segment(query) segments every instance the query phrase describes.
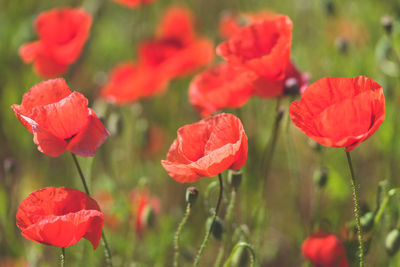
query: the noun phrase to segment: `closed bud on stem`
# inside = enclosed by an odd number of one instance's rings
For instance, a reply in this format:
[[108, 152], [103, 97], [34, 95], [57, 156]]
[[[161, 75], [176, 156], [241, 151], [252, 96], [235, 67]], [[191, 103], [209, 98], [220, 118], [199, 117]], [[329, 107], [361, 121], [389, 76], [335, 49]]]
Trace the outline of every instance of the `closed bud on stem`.
[[231, 266], [236, 266], [238, 267], [242, 266], [246, 266], [248, 262], [249, 257], [249, 253], [247, 248], [243, 246], [242, 246], [238, 248], [234, 254], [232, 259]]
[[348, 51], [349, 44], [347, 39], [343, 37], [340, 37], [336, 39], [335, 43], [337, 48], [341, 53], [346, 54]]
[[240, 185], [242, 181], [242, 174], [241, 170], [229, 170], [229, 174], [228, 179], [229, 183], [231, 184], [233, 188], [237, 189]]
[[300, 88], [299, 83], [297, 79], [292, 77], [292, 78], [287, 79], [284, 84], [284, 94], [287, 95], [291, 95], [295, 96], [299, 94], [299, 92]]
[[361, 225], [364, 232], [367, 232], [371, 230], [374, 224], [374, 213], [372, 212], [366, 212], [360, 219]]
[[314, 171], [313, 178], [314, 183], [320, 188], [324, 188], [327, 182], [329, 174], [329, 170], [327, 168], [323, 167], [320, 168]]
[[385, 245], [386, 250], [389, 256], [393, 256], [396, 254], [400, 247], [400, 231], [397, 229], [392, 229], [394, 230], [390, 231], [388, 235], [386, 236]]
[[393, 24], [393, 20], [390, 16], [386, 15], [381, 18], [381, 24], [383, 27], [386, 33], [386, 34], [390, 35], [392, 32]]
[[276, 119], [276, 123], [280, 122], [283, 117], [283, 116], [285, 112], [285, 111], [284, 107], [280, 106], [278, 110], [277, 116]]
[[144, 225], [148, 228], [152, 228], [155, 224], [156, 220], [156, 215], [154, 209], [149, 205], [147, 205], [144, 210], [143, 213], [142, 219], [143, 225]]
[[[211, 232], [215, 239], [216, 238], [218, 240], [222, 240], [223, 230], [223, 226], [222, 222], [218, 216], [217, 216]], [[206, 222], [206, 230], [207, 232], [210, 228], [212, 223], [213, 217], [209, 217]]]
[[187, 203], [190, 203], [188, 204], [193, 205], [195, 202], [197, 198], [198, 194], [198, 189], [194, 187], [188, 187], [186, 191], [186, 199]]

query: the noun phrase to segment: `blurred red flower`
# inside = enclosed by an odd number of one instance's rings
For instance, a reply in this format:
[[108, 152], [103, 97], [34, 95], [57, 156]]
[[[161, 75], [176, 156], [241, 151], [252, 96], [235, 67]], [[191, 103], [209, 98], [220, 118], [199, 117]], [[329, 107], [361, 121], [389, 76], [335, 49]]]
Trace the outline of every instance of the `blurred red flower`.
[[346, 257], [346, 253], [343, 245], [336, 236], [330, 234], [323, 231], [319, 231], [311, 235], [303, 242], [302, 249], [302, 253], [304, 257], [312, 261], [315, 266], [328, 267], [348, 267], [349, 265], [348, 261]]
[[104, 219], [99, 207], [95, 200], [91, 198], [86, 194], [78, 190], [64, 187], [57, 188], [51, 187], [47, 187], [40, 190], [35, 191], [20, 203], [16, 217], [17, 221], [17, 225], [22, 231], [22, 235], [29, 240], [43, 244], [61, 247], [68, 247], [74, 245], [83, 237], [92, 243], [94, 249], [96, 249], [101, 238]]
[[165, 128], [157, 124], [151, 124], [148, 128], [146, 133], [145, 142], [143, 143], [143, 147], [142, 152], [143, 156], [148, 159], [154, 159], [154, 157], [158, 156], [167, 144], [167, 134]]
[[154, 216], [160, 212], [160, 206], [159, 199], [155, 196], [151, 196], [148, 191], [144, 188], [138, 190], [133, 190], [131, 194], [132, 212], [135, 219], [135, 230], [138, 235], [142, 235], [145, 229], [153, 223]]
[[170, 176], [180, 183], [190, 182], [194, 182], [205, 176], [210, 177], [218, 174], [229, 168], [234, 170], [239, 169], [244, 165], [247, 159], [247, 153], [248, 149], [247, 138], [240, 119], [231, 114], [223, 113], [202, 120], [196, 123], [183, 126], [177, 132], [178, 137], [174, 141], [169, 150], [167, 155], [167, 159], [161, 162], [163, 166], [167, 171]]
[[130, 8], [136, 8], [141, 5], [145, 4], [149, 4], [155, 1], [153, 0], [111, 0], [113, 1], [120, 4]]
[[336, 147], [346, 147], [346, 151], [350, 151], [373, 134], [384, 120], [385, 116], [385, 102], [382, 87], [373, 80], [363, 76], [349, 78], [343, 78], [325, 77], [310, 85], [305, 91], [300, 101], [295, 101], [290, 105], [289, 114], [293, 123], [311, 139], [325, 146]]
[[247, 72], [239, 71], [233, 68], [228, 64], [222, 63], [196, 76], [189, 86], [189, 101], [204, 118], [221, 109], [229, 107], [239, 107], [245, 104], [251, 95], [253, 91], [252, 83], [257, 76], [252, 72]]
[[59, 78], [42, 82], [31, 88], [28, 92], [24, 94], [21, 105], [15, 104], [11, 106], [15, 114], [20, 121], [33, 135], [34, 143], [38, 146], [38, 150], [45, 154], [53, 157], [58, 156], [67, 150], [75, 154], [86, 157], [94, 155], [97, 149], [105, 140], [110, 135], [92, 109], [88, 108], [88, 100], [80, 92], [72, 92], [69, 88], [64, 79]]
[[120, 218], [114, 213], [113, 209], [115, 202], [113, 197], [111, 193], [107, 191], [99, 191], [95, 192], [94, 197], [97, 201], [99, 205], [100, 206], [104, 216], [104, 224], [106, 225], [113, 230], [117, 229], [121, 222]]
[[254, 94], [260, 97], [265, 98], [270, 98], [282, 95], [293, 94], [291, 95], [302, 94], [308, 85], [309, 75], [308, 73], [301, 73], [292, 61], [289, 61], [285, 71], [284, 78], [281, 80], [273, 80], [263, 77], [259, 77], [255, 80], [253, 84], [254, 90]]
[[109, 82], [102, 88], [101, 94], [103, 97], [112, 103], [120, 105], [126, 104], [137, 100], [144, 97], [150, 97], [156, 94], [163, 92], [167, 85], [168, 79], [164, 77], [155, 78], [155, 73], [149, 68], [144, 66], [138, 65], [133, 62], [127, 62], [116, 66], [111, 72]]
[[153, 39], [141, 43], [139, 47], [139, 61], [145, 66], [153, 68], [153, 75], [157, 78], [161, 75], [170, 79], [178, 77], [190, 73], [212, 61], [214, 56], [213, 45], [209, 39], [197, 37], [194, 30], [194, 21], [192, 13], [188, 9], [181, 7], [174, 7], [169, 9], [161, 20], [157, 32], [157, 36]]
[[281, 15], [275, 15], [262, 20], [257, 20], [251, 24], [243, 27], [228, 40], [220, 44], [217, 48], [217, 53], [235, 67], [253, 71], [260, 76], [275, 80], [283, 80], [285, 70], [290, 58], [290, 51], [292, 35], [292, 23], [289, 17]]
[[35, 71], [40, 75], [44, 77], [51, 77], [63, 74], [67, 70], [68, 66], [77, 60], [88, 37], [92, 21], [91, 16], [82, 9], [64, 8], [55, 9], [41, 13], [37, 18], [35, 22], [35, 27], [40, 39], [40, 40], [25, 44], [21, 46], [19, 53], [25, 63], [29, 63], [33, 62]]

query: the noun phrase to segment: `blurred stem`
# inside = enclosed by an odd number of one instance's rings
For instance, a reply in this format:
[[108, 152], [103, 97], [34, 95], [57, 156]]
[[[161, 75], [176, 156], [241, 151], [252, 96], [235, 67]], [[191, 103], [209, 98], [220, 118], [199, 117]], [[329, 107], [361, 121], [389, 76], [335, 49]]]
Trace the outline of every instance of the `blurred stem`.
[[364, 267], [364, 245], [363, 234], [361, 226], [360, 218], [359, 197], [358, 186], [356, 182], [354, 171], [350, 154], [350, 152], [346, 151], [346, 154], [349, 167], [351, 174], [351, 178], [353, 193], [354, 206], [355, 206], [354, 210], [355, 214], [357, 227], [358, 231], [359, 247], [359, 251], [360, 267]]
[[182, 220], [179, 225], [175, 234], [174, 241], [174, 251], [175, 249], [174, 258], [174, 267], [178, 267], [179, 265], [179, 256], [180, 238], [180, 234], [183, 228], [189, 217], [191, 209], [191, 204], [189, 203], [188, 202], [184, 216]]
[[223, 267], [229, 267], [229, 265], [233, 258], [236, 252], [240, 247], [244, 247], [249, 250], [251, 254], [250, 255], [251, 266], [254, 267], [255, 265], [255, 254], [254, 250], [251, 245], [245, 242], [241, 242], [237, 244], [232, 251], [232, 252], [229, 257], [225, 263]]
[[[106, 260], [107, 266], [112, 267], [112, 259], [111, 254], [105, 235], [103, 231], [102, 232], [102, 243], [104, 248], [104, 252]], [[86, 194], [90, 196], [90, 192], [86, 182], [86, 180], [84, 176], [79, 163], [75, 155], [71, 152], [72, 157], [74, 162], [77, 169], [82, 182], [85, 189]]]
[[275, 118], [273, 130], [271, 138], [269, 142], [265, 148], [261, 162], [262, 166], [261, 165], [262, 175], [264, 176], [262, 189], [261, 191], [264, 196], [266, 183], [271, 167], [271, 165], [277, 142], [280, 125], [281, 119], [282, 121], [283, 114], [280, 108], [281, 97], [277, 97], [277, 99], [275, 111]]
[[225, 234], [223, 239], [223, 243], [220, 249], [214, 266], [219, 267], [220, 266], [226, 250], [229, 244], [228, 240], [231, 236], [230, 229], [231, 221], [233, 216], [233, 212], [236, 200], [236, 190], [234, 186], [232, 189], [230, 198], [225, 219], [226, 230], [226, 234]]
[[65, 249], [66, 248], [62, 247], [61, 248], [60, 263], [61, 267], [64, 267], [65, 265]]
[[219, 173], [218, 176], [220, 188], [219, 195], [217, 203], [213, 216], [212, 222], [210, 228], [205, 237], [198, 253], [196, 256], [194, 264], [195, 267], [198, 266], [199, 262], [207, 243], [210, 235], [212, 231], [218, 212], [221, 202], [223, 194], [223, 182], [221, 173]]

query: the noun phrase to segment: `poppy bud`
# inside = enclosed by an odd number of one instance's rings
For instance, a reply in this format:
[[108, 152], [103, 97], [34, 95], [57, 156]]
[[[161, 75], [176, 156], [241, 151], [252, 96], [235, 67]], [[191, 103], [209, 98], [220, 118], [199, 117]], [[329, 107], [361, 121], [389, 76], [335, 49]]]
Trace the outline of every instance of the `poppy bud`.
[[284, 94], [287, 95], [295, 95], [299, 94], [299, 90], [300, 88], [299, 83], [297, 79], [293, 77], [287, 79], [284, 84]]
[[112, 135], [117, 135], [122, 132], [123, 128], [123, 121], [121, 117], [118, 113], [111, 113], [107, 121], [107, 127], [108, 129]]
[[374, 213], [372, 212], [366, 212], [360, 219], [361, 225], [364, 232], [367, 232], [371, 230], [374, 224]]
[[314, 141], [310, 139], [309, 139], [308, 143], [311, 148], [317, 152], [321, 152], [322, 151], [322, 147], [319, 143]]
[[13, 175], [15, 173], [16, 169], [16, 163], [14, 159], [12, 158], [6, 158], [3, 162], [3, 166], [5, 174], [8, 175]]
[[397, 229], [393, 229], [386, 237], [385, 243], [385, 247], [387, 252], [389, 256], [394, 256], [397, 252], [399, 250], [400, 244], [400, 231]]
[[[211, 232], [215, 239], [216, 238], [218, 240], [222, 240], [223, 229], [223, 225], [222, 222], [218, 216], [217, 216]], [[212, 222], [213, 217], [209, 217], [206, 222], [206, 231], [208, 231], [210, 229]]]
[[156, 218], [155, 214], [156, 216], [154, 209], [150, 206], [152, 205], [148, 205], [144, 208], [142, 218], [142, 224], [146, 226], [148, 228], [152, 228], [155, 224]]
[[386, 34], [390, 35], [392, 32], [393, 25], [393, 21], [392, 17], [391, 17], [387, 15], [386, 15], [381, 18], [381, 24], [383, 27], [386, 33]]
[[246, 266], [248, 262], [249, 257], [249, 253], [246, 247], [240, 246], [236, 251], [233, 256], [231, 266]]
[[240, 186], [242, 179], [242, 174], [241, 170], [230, 170], [229, 173], [228, 179], [230, 184], [236, 189]]
[[322, 167], [314, 171], [313, 178], [314, 182], [319, 188], [323, 188], [326, 184], [328, 179], [329, 171], [326, 167]]
[[325, 11], [327, 14], [328, 15], [334, 16], [335, 14], [335, 6], [333, 2], [333, 1], [328, 0], [326, 1], [325, 1], [324, 5]]
[[335, 42], [335, 44], [340, 53], [346, 54], [348, 52], [348, 48], [349, 44], [347, 39], [343, 37], [338, 37]]
[[198, 194], [198, 189], [194, 187], [188, 187], [186, 191], [186, 201], [191, 205], [193, 205], [195, 202], [197, 198]]

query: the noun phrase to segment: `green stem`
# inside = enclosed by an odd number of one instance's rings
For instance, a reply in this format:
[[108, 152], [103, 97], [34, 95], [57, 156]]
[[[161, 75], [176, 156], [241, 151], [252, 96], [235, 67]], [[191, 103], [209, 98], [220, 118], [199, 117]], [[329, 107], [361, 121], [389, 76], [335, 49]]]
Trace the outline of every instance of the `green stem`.
[[282, 111], [280, 108], [281, 97], [278, 97], [277, 100], [275, 112], [276, 112], [275, 117], [274, 125], [272, 135], [270, 141], [265, 148], [261, 162], [262, 166], [261, 167], [263, 177], [264, 175], [262, 190], [262, 195], [264, 195], [266, 182], [270, 171], [273, 157], [275, 150], [278, 137], [279, 130], [283, 115]]
[[227, 209], [226, 218], [225, 216], [226, 233], [224, 236], [223, 243], [218, 253], [218, 255], [214, 267], [219, 267], [220, 266], [226, 250], [229, 244], [228, 240], [228, 236], [230, 239], [231, 237], [230, 223], [233, 216], [233, 212], [236, 200], [236, 189], [232, 187], [231, 195]]
[[65, 265], [65, 249], [66, 248], [62, 247], [61, 248], [60, 263], [61, 267], [64, 267]]
[[[104, 252], [106, 260], [107, 266], [112, 267], [112, 258], [110, 250], [104, 233], [102, 230], [102, 243], [104, 248]], [[86, 182], [86, 180], [84, 176], [79, 163], [75, 155], [76, 154], [71, 153], [73, 160], [77, 169], [82, 182], [85, 189], [86, 194], [90, 196], [90, 192]]]
[[179, 225], [175, 234], [174, 241], [174, 251], [175, 249], [174, 258], [174, 262], [173, 266], [176, 267], [180, 266], [179, 265], [179, 259], [180, 241], [180, 234], [183, 228], [189, 217], [191, 209], [191, 204], [189, 203], [188, 202], [184, 216], [182, 220]]
[[357, 227], [358, 231], [359, 247], [359, 251], [360, 267], [364, 267], [365, 263], [364, 262], [364, 245], [363, 234], [361, 226], [360, 218], [359, 197], [358, 186], [356, 182], [354, 171], [351, 159], [350, 152], [346, 152], [346, 154], [349, 167], [351, 174], [351, 180], [353, 192], [353, 199], [355, 208], [354, 209], [356, 220]]
[[197, 267], [199, 263], [201, 257], [208, 241], [210, 235], [212, 231], [218, 212], [221, 203], [223, 192], [223, 185], [222, 176], [220, 172], [218, 175], [218, 176], [220, 188], [218, 200], [213, 216], [212, 222], [210, 228], [205, 237], [201, 245], [200, 249], [197, 254], [195, 259], [194, 266]]
[[251, 265], [253, 267], [255, 266], [255, 254], [254, 250], [251, 245], [245, 242], [241, 242], [237, 244], [232, 251], [231, 255], [229, 257], [225, 263], [223, 267], [229, 267], [230, 262], [232, 261], [233, 257], [238, 249], [241, 247], [244, 247], [250, 251], [251, 255], [250, 257]]

